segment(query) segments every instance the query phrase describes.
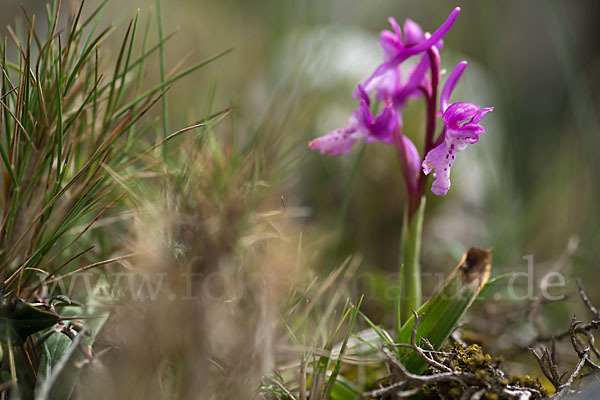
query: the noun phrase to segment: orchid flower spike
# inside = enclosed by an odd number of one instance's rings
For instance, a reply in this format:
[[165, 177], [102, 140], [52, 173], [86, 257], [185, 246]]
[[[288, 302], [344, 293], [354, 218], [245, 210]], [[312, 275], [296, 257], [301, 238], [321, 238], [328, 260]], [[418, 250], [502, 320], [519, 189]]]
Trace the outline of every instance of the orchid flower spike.
[[[427, 99], [427, 121], [434, 121], [438, 117], [436, 103], [439, 78], [439, 52], [443, 45], [442, 39], [453, 25], [460, 11], [457, 6], [450, 14], [445, 22], [432, 34], [424, 33], [420, 26], [408, 18], [402, 27], [392, 18], [388, 19], [394, 31], [382, 31], [380, 45], [384, 54], [384, 60], [370, 77], [357, 85], [353, 95], [361, 101], [344, 128], [335, 130], [310, 142], [309, 148], [331, 156], [347, 154], [358, 139], [370, 143], [378, 141], [395, 146], [401, 161], [407, 189], [412, 198], [419, 199], [423, 196], [425, 176], [433, 171], [434, 180], [431, 190], [435, 195], [446, 195], [450, 187], [450, 171], [457, 153], [479, 140], [479, 134], [486, 132], [478, 122], [494, 108], [483, 108], [468, 102], [450, 103], [450, 98], [467, 65], [464, 61], [459, 63], [448, 77], [440, 94], [440, 110], [445, 126], [437, 141], [433, 140], [435, 123], [428, 124], [424, 150], [426, 154], [422, 162], [415, 144], [402, 133], [402, 110], [409, 99], [422, 96]], [[405, 60], [421, 53], [425, 53], [403, 80], [401, 65]], [[382, 111], [375, 117], [371, 111], [371, 95], [375, 91], [374, 97], [383, 105]]]

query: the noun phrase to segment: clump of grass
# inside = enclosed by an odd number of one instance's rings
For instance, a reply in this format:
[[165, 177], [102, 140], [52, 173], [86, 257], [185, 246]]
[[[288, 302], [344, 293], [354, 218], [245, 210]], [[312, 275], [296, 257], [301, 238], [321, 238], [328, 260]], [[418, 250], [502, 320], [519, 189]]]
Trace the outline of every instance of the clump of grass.
[[[36, 398], [68, 398], [79, 372], [63, 371], [76, 345], [91, 344], [91, 339], [69, 341], [75, 338], [77, 325], [61, 323], [51, 331], [40, 334], [45, 329], [66, 318], [56, 312], [66, 305], [72, 305], [63, 283], [79, 273], [118, 261], [122, 262], [133, 257], [121, 243], [130, 226], [123, 214], [132, 210], [131, 184], [150, 165], [152, 150], [197, 126], [189, 127], [155, 141], [147, 136], [153, 123], [143, 118], [174, 82], [218, 58], [226, 52], [184, 69], [179, 65], [154, 85], [142, 85], [147, 61], [171, 35], [161, 37], [155, 46], [147, 47], [150, 24], [141, 35], [139, 12], [129, 23], [115, 59], [108, 59], [104, 47], [114, 29], [97, 30], [98, 20], [106, 1], [91, 11], [89, 17], [83, 18], [83, 1], [63, 30], [60, 0], [46, 8], [47, 35], [41, 38], [36, 29], [36, 17], [24, 12], [27, 28], [20, 36], [9, 27], [10, 42], [6, 37], [0, 45], [0, 168], [2, 192], [0, 199], [0, 266], [2, 334], [3, 348], [8, 348], [10, 362], [3, 363], [0, 371], [2, 392], [30, 399], [37, 384]], [[60, 351], [49, 352], [48, 348], [58, 349], [58, 336], [69, 339]], [[91, 293], [79, 293], [80, 303], [87, 304]], [[213, 123], [218, 113], [197, 125], [204, 126]], [[16, 59], [10, 59], [11, 48], [16, 50]], [[34, 347], [34, 338], [43, 339]], [[84, 350], [83, 354], [91, 361], [91, 355]], [[79, 316], [87, 312], [79, 308]]]
[[36, 269], [48, 272], [43, 281], [51, 281], [69, 265], [60, 262], [79, 257], [92, 249], [82, 248], [82, 238], [97, 220], [106, 214], [126, 190], [123, 183], [140, 163], [145, 152], [138, 147], [147, 128], [141, 119], [173, 82], [215, 59], [215, 57], [182, 71], [141, 93], [134, 77], [142, 72], [147, 57], [156, 50], [157, 45], [135, 58], [133, 53], [138, 24], [138, 16], [130, 22], [112, 70], [103, 70], [100, 46], [110, 33], [110, 28], [96, 34], [94, 20], [105, 2], [84, 21], [80, 20], [83, 4], [74, 17], [68, 32], [57, 32], [59, 3], [55, 2], [47, 11], [48, 24], [51, 28], [45, 41], [41, 41], [35, 30], [33, 19], [25, 13], [30, 28], [26, 38], [13, 37], [20, 58], [15, 62], [6, 61], [7, 43], [1, 47], [2, 65], [2, 139], [0, 146], [4, 179], [2, 203], [3, 217], [0, 233], [0, 276], [8, 292], [26, 296], [38, 289]]

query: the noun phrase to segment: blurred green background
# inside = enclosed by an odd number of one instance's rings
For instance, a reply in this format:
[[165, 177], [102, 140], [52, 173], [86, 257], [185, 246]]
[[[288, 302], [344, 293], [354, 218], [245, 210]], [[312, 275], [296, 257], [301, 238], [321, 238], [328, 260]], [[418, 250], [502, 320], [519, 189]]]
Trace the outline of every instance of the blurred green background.
[[[429, 194], [422, 259], [425, 273], [448, 272], [465, 249], [474, 246], [494, 248], [494, 275], [510, 271], [527, 271], [524, 256], [533, 255], [536, 279], [553, 267], [572, 237], [579, 237], [579, 248], [563, 271], [568, 277], [581, 276], [589, 287], [590, 294], [598, 303], [600, 293], [594, 286], [600, 253], [599, 173], [600, 123], [597, 111], [600, 87], [599, 2], [595, 0], [467, 0], [456, 3], [442, 0], [412, 1], [286, 0], [164, 0], [163, 7], [165, 32], [180, 30], [166, 45], [168, 70], [187, 58], [201, 60], [233, 46], [234, 52], [176, 85], [168, 94], [171, 131], [196, 121], [203, 113], [215, 87], [214, 109], [239, 104], [242, 130], [273, 121], [284, 121], [280, 134], [297, 167], [276, 190], [276, 197], [283, 196], [288, 209], [299, 208], [299, 228], [306, 238], [307, 250], [328, 255], [316, 258], [314, 269], [327, 271], [335, 267], [349, 252], [363, 255], [358, 291], [366, 291], [372, 314], [386, 311], [381, 292], [396, 269], [404, 192], [399, 163], [393, 148], [378, 144], [368, 147], [350, 190], [351, 170], [360, 149], [345, 157], [331, 158], [307, 150], [306, 141], [342, 126], [357, 104], [351, 96], [354, 85], [370, 73], [379, 60], [378, 32], [388, 28], [387, 16], [402, 21], [409, 16], [429, 32], [435, 30], [457, 4], [463, 8], [458, 20], [446, 38], [442, 56], [443, 67], [449, 70], [462, 58], [470, 63], [453, 99], [496, 108], [484, 121], [487, 132], [479, 143], [462, 154], [452, 171], [452, 188], [446, 199]], [[104, 23], [120, 26], [113, 34], [121, 38], [129, 18], [140, 8], [140, 16], [154, 24], [153, 1], [109, 1], [103, 16]], [[405, 133], [418, 143], [422, 141], [424, 113], [418, 100], [405, 113]], [[6, 24], [23, 25], [17, 1], [0, 0], [2, 35], [7, 36]], [[21, 1], [30, 14], [44, 16], [41, 0]], [[351, 194], [346, 215], [340, 216], [340, 206], [348, 189]], [[425, 293], [431, 293], [439, 278], [425, 279]], [[150, 64], [146, 74], [158, 76], [158, 63]], [[74, 2], [63, 1], [64, 12], [73, 8]], [[86, 1], [87, 13], [100, 2]], [[572, 309], [562, 309], [563, 315], [571, 315]]]

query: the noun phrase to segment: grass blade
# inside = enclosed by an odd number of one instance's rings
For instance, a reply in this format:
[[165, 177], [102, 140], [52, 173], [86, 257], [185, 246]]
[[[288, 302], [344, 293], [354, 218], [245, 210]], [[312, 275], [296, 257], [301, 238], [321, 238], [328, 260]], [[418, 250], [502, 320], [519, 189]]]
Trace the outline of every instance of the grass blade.
[[[161, 4], [161, 0], [157, 0], [155, 1], [157, 12], [157, 27], [159, 39], [159, 55], [160, 71], [161, 83], [166, 82], [165, 61], [164, 47], [163, 40], [163, 28]], [[168, 113], [167, 96], [165, 92], [162, 98], [162, 111], [163, 133], [163, 140], [168, 136]], [[166, 143], [162, 147], [163, 160], [167, 161], [168, 157], [168, 147]]]
[[362, 296], [359, 301], [357, 305], [352, 308], [352, 313], [349, 322], [347, 331], [342, 344], [340, 350], [336, 363], [330, 376], [327, 384], [327, 388], [326, 392], [325, 399], [330, 399], [334, 388], [336, 386], [342, 360], [347, 346], [348, 340], [351, 334], [362, 303], [364, 296]]

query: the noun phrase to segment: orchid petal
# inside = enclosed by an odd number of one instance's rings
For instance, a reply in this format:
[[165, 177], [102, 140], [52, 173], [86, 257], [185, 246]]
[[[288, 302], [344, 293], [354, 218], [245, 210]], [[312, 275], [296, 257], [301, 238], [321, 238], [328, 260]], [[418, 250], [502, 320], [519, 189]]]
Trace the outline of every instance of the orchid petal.
[[437, 44], [448, 32], [451, 28], [455, 22], [457, 17], [460, 12], [460, 7], [456, 7], [451, 13], [445, 22], [428, 38], [422, 41], [414, 46], [406, 48], [403, 52], [398, 55], [394, 62], [398, 64], [413, 55], [424, 51]]
[[469, 130], [468, 128], [456, 130], [452, 129], [446, 129], [446, 140], [456, 140], [462, 143], [467, 144], [472, 144], [476, 143], [479, 139], [479, 134], [485, 132], [481, 126], [477, 124], [471, 124], [476, 126]]
[[391, 17], [387, 19], [389, 20], [388, 21], [394, 30], [395, 33], [399, 43], [402, 44], [402, 31], [399, 25], [395, 19], [396, 18]]
[[379, 44], [384, 54], [384, 60], [387, 61], [393, 58], [398, 51], [399, 46], [401, 46], [396, 35], [388, 30], [381, 32]]
[[308, 145], [311, 150], [318, 150], [325, 155], [334, 156], [346, 154], [350, 151], [356, 140], [351, 137], [352, 130], [344, 129], [339, 129], [331, 132], [308, 143]]
[[365, 87], [363, 83], [359, 83], [355, 89], [353, 93], [353, 97], [358, 99], [361, 100], [365, 100], [370, 106], [370, 99], [368, 94], [369, 90]]
[[473, 117], [477, 115], [480, 111], [480, 107], [468, 102], [457, 102], [447, 107], [443, 114], [443, 119], [447, 126], [451, 128], [456, 129], [460, 128], [462, 124], [466, 122], [470, 122]]
[[462, 75], [467, 65], [467, 61], [460, 61], [454, 69], [447, 79], [442, 91], [440, 99], [441, 103], [441, 109], [443, 113], [448, 107], [450, 97], [455, 87]]
[[454, 155], [444, 142], [429, 152], [426, 156], [422, 164], [423, 171], [427, 176], [432, 170], [436, 170], [433, 175], [435, 179], [432, 185], [431, 189], [434, 194], [441, 196], [446, 195], [451, 186], [450, 177], [450, 170], [454, 161]]
[[472, 118], [471, 122], [476, 123], [477, 123], [488, 113], [492, 111], [493, 111], [494, 107], [486, 107], [488, 108], [483, 108]]
[[414, 45], [424, 40], [424, 35], [423, 31], [419, 25], [415, 22], [409, 19], [406, 19], [403, 26], [404, 38], [404, 45], [409, 46]]
[[[369, 105], [365, 99], [361, 99], [360, 105], [353, 114], [353, 116], [356, 120], [358, 126], [366, 127], [371, 125], [373, 121], [373, 117], [369, 107]], [[350, 123], [353, 125], [355, 124]]]
[[379, 116], [375, 120], [370, 130], [373, 138], [371, 141], [378, 140], [384, 141], [389, 144], [393, 144], [393, 132], [395, 128], [396, 124], [396, 116], [392, 105], [390, 102], [385, 108]]

